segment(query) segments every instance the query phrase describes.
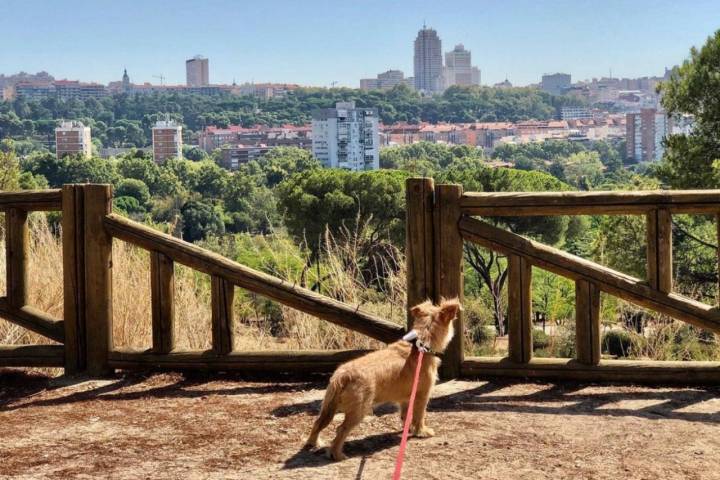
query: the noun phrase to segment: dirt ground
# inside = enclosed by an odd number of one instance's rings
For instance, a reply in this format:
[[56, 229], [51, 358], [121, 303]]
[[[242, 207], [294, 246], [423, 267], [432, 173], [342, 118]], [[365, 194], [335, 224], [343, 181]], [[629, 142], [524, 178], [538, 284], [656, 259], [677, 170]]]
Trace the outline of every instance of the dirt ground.
[[[230, 376], [186, 376], [178, 374], [130, 375], [99, 381], [52, 379], [21, 371], [0, 370], [0, 478], [225, 479], [289, 478], [294, 479], [385, 479], [391, 476], [399, 442], [400, 420], [393, 408], [381, 407], [355, 431], [345, 449], [350, 459], [332, 464], [321, 455], [301, 450], [302, 442], [319, 408], [325, 380], [257, 382]], [[720, 478], [720, 388], [652, 388], [569, 384], [454, 381], [438, 385], [430, 405], [429, 424], [435, 428], [435, 438], [410, 440], [403, 479], [558, 479], [603, 478], [613, 479]]]

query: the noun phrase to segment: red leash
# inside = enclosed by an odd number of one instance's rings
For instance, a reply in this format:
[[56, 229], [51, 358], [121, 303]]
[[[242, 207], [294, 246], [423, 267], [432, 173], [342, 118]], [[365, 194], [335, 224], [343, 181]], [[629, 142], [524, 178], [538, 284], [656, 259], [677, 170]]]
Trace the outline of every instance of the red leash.
[[411, 394], [409, 400], [403, 432], [394, 472], [392, 480], [400, 480], [402, 468], [404, 460], [404, 454], [406, 449], [410, 426], [412, 422], [415, 399], [418, 385], [423, 356], [423, 351], [418, 350], [418, 357]]

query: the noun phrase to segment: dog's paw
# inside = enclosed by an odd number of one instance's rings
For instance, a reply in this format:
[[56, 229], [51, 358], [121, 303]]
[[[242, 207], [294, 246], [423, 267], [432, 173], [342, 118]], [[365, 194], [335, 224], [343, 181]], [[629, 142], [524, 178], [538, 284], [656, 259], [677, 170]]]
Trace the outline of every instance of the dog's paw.
[[420, 438], [427, 438], [431, 437], [435, 435], [435, 433], [433, 429], [429, 427], [423, 427], [414, 433], [414, 436]]
[[342, 451], [333, 451], [329, 448], [327, 449], [326, 450], [326, 454], [327, 458], [328, 458], [335, 461], [340, 461], [344, 460], [348, 458]]

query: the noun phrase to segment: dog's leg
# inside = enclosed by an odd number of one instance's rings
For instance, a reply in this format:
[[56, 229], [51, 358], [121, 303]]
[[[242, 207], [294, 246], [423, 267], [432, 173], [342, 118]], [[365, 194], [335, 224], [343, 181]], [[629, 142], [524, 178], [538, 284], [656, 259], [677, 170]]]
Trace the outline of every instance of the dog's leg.
[[339, 461], [348, 458], [343, 452], [343, 446], [345, 441], [351, 430], [355, 427], [363, 420], [366, 407], [364, 404], [358, 404], [346, 410], [344, 420], [337, 430], [336, 436], [332, 443], [328, 453], [329, 458]]
[[401, 423], [404, 425], [405, 420], [407, 416], [408, 408], [408, 403], [406, 402], [401, 402], [400, 405], [400, 411]]
[[434, 432], [432, 428], [428, 427], [425, 423], [426, 410], [430, 394], [430, 388], [418, 390], [413, 411], [413, 422], [412, 429], [414, 433], [414, 436], [424, 438], [433, 436]]
[[312, 430], [305, 444], [306, 448], [312, 449], [321, 447], [319, 439], [319, 435], [330, 423], [333, 419], [337, 409], [336, 391], [330, 386], [322, 403], [320, 414], [314, 423]]

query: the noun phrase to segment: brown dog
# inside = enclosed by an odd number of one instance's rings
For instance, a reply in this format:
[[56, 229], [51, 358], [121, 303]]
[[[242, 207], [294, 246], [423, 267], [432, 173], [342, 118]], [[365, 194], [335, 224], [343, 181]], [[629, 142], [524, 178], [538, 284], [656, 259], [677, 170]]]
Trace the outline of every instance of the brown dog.
[[398, 403], [401, 409], [401, 417], [404, 422], [418, 358], [418, 348], [430, 348], [423, 358], [418, 388], [414, 405], [412, 431], [417, 437], [428, 437], [434, 435], [433, 430], [425, 425], [425, 412], [431, 390], [436, 380], [440, 360], [432, 353], [443, 352], [453, 335], [453, 321], [461, 307], [457, 299], [443, 301], [437, 306], [427, 301], [410, 309], [414, 322], [413, 329], [417, 334], [417, 347], [410, 341], [400, 340], [383, 349], [341, 365], [332, 376], [322, 404], [321, 411], [306, 442], [308, 448], [319, 448], [319, 433], [329, 425], [337, 412], [345, 413], [344, 420], [337, 430], [336, 436], [327, 452], [329, 457], [338, 460], [345, 459], [343, 445], [351, 430], [361, 422], [365, 415], [371, 413], [374, 405], [384, 403]]

